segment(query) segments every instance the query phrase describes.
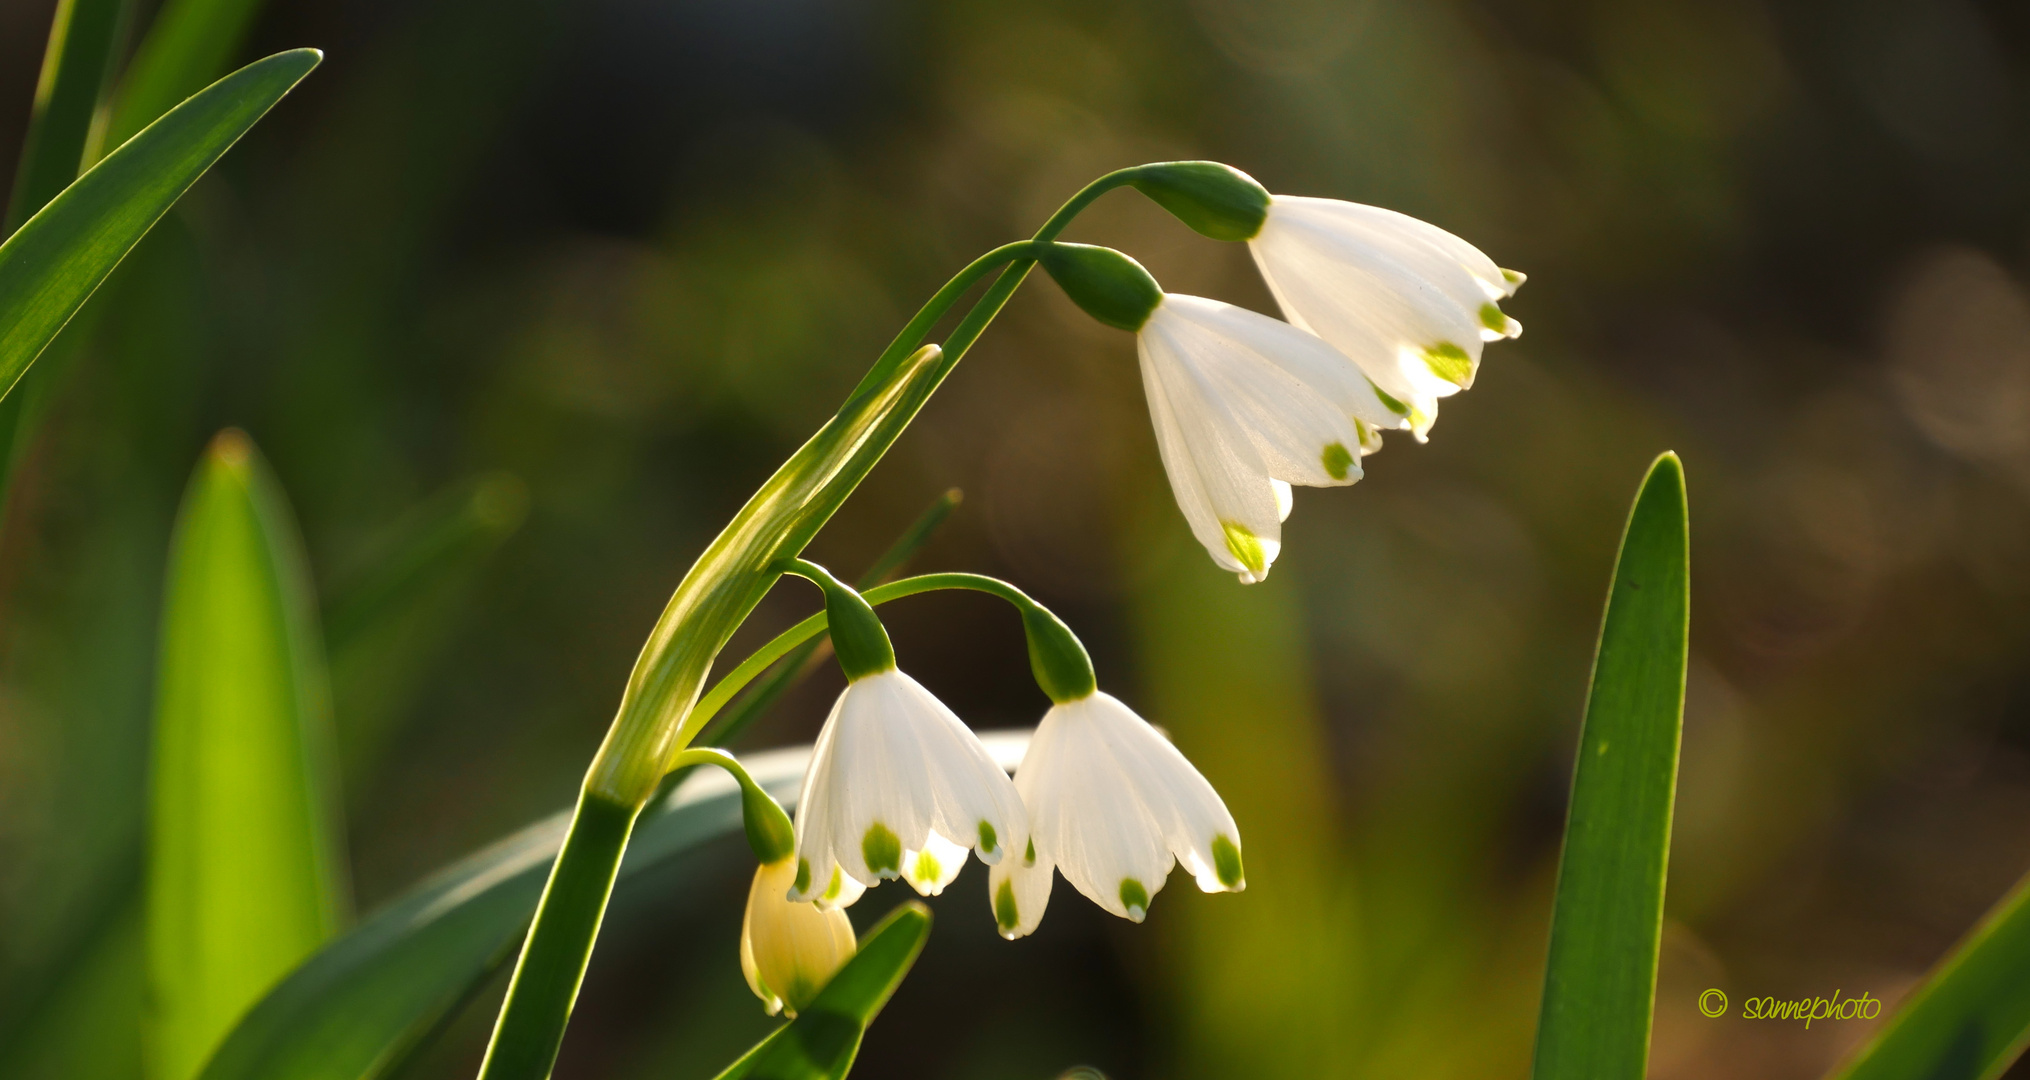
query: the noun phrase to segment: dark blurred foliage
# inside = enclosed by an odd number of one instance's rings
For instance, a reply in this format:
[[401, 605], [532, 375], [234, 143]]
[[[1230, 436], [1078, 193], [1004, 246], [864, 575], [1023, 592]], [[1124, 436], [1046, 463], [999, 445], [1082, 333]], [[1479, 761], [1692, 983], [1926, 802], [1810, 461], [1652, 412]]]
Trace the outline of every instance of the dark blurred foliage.
[[[1867, 992], [1893, 1002], [2030, 863], [2030, 8], [1949, 0], [1414, 3], [1310, 0], [887, 4], [818, 0], [424, 0], [275, 5], [248, 54], [316, 44], [329, 59], [147, 242], [104, 292], [6, 515], [0, 569], [0, 1071], [10, 1076], [132, 1077], [135, 1027], [89, 1020], [141, 1009], [135, 908], [156, 596], [171, 513], [203, 440], [241, 424], [275, 461], [333, 602], [432, 500], [499, 469], [527, 484], [527, 524], [336, 671], [358, 904], [368, 910], [444, 860], [568, 801], [643, 637], [686, 565], [743, 498], [826, 414], [916, 304], [975, 252], [1026, 233], [1079, 184], [1113, 166], [1184, 156], [1232, 161], [1276, 190], [1377, 202], [1438, 222], [1532, 277], [1510, 309], [1528, 327], [1445, 412], [1428, 447], [1395, 438], [1353, 490], [1302, 493], [1274, 576], [1243, 589], [1193, 546], [1160, 478], [1127, 335], [1094, 326], [1036, 277], [812, 552], [854, 572], [947, 485], [969, 499], [917, 565], [1010, 575], [1082, 630], [1108, 684], [1169, 728], [1227, 796], [1247, 840], [1250, 891], [1209, 898], [1174, 880], [1142, 928], [1111, 920], [1063, 889], [1038, 935], [1013, 946], [993, 937], [977, 868], [941, 899], [930, 950], [869, 1038], [859, 1076], [1047, 1077], [1084, 1062], [1115, 1076], [1521, 1077], [1526, 1069], [1567, 767], [1612, 546], [1643, 464], [1666, 446], [1686, 457], [1694, 521], [1694, 655], [1653, 1076], [1812, 1077], [1866, 1033], [1858, 1023], [1801, 1027], [1699, 1017], [1695, 996]], [[742, 861], [732, 845], [670, 872], [663, 900], [614, 913], [558, 1075], [702, 1078], [769, 1027], [737, 976]], [[1031, 724], [1042, 709], [1005, 610], [947, 595], [890, 608], [902, 662], [979, 727]], [[1128, 249], [1172, 289], [1269, 306], [1243, 251], [1201, 240], [1125, 193], [1102, 201], [1071, 235]], [[19, 144], [51, 4], [0, 2], [0, 148]], [[407, 1076], [469, 1075], [500, 990], [496, 986]], [[839, 681], [827, 672], [784, 701], [747, 745], [809, 739]], [[790, 588], [764, 603], [745, 646], [815, 606]]]

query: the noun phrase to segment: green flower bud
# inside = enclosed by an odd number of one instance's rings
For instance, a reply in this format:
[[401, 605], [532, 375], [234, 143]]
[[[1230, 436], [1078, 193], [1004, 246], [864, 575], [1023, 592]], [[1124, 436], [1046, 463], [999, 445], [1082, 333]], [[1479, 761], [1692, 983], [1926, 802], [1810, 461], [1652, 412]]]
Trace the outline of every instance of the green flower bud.
[[1136, 260], [1110, 248], [1081, 244], [1051, 243], [1039, 261], [1068, 296], [1092, 317], [1107, 325], [1132, 332], [1139, 331], [1162, 301], [1163, 292], [1155, 280]]
[[816, 564], [798, 558], [785, 571], [806, 578], [819, 586], [825, 594], [828, 629], [837, 660], [850, 682], [896, 668], [892, 645], [883, 625], [864, 598]]
[[1147, 165], [1139, 168], [1131, 184], [1191, 228], [1210, 238], [1223, 241], [1246, 241], [1256, 236], [1265, 223], [1272, 195], [1249, 175], [1222, 163], [1207, 161], [1183, 161]]
[[1032, 603], [1020, 607], [1033, 675], [1039, 687], [1056, 703], [1062, 704], [1090, 696], [1096, 689], [1096, 679], [1089, 655], [1072, 631], [1052, 612]]

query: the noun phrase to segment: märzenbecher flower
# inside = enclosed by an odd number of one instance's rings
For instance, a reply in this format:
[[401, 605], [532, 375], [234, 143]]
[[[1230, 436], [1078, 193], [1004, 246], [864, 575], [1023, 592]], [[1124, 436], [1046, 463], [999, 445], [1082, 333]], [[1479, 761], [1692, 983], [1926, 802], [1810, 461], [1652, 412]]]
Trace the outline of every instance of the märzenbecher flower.
[[1260, 230], [1247, 241], [1256, 262], [1287, 320], [1330, 343], [1354, 362], [1409, 418], [1413, 433], [1422, 441], [1435, 419], [1438, 399], [1472, 386], [1485, 342], [1518, 336], [1523, 328], [1498, 306], [1525, 281], [1522, 274], [1500, 268], [1477, 248], [1443, 229], [1395, 211], [1339, 200], [1279, 195], [1270, 198]]
[[1070, 297], [1101, 321], [1136, 333], [1144, 386], [1160, 453], [1176, 499], [1195, 536], [1217, 564], [1251, 583], [1265, 578], [1280, 549], [1280, 525], [1291, 510], [1291, 485], [1334, 486], [1354, 483], [1362, 477], [1361, 456], [1379, 447], [1379, 431], [1407, 423], [1347, 357], [1317, 336], [1277, 319], [1215, 300], [1163, 292], [1136, 261], [1112, 249], [1056, 243], [1041, 261]]
[[1000, 933], [1011, 940], [1034, 931], [1047, 905], [1054, 869], [1082, 894], [1112, 913], [1140, 923], [1175, 863], [1181, 862], [1203, 891], [1241, 891], [1245, 886], [1238, 829], [1223, 802], [1207, 780], [1162, 734], [1113, 696], [1094, 691], [1082, 698], [1053, 705], [1037, 729], [1014, 778], [1031, 818], [1033, 846], [991, 868], [989, 895]]
[[896, 668], [886, 633], [863, 598], [815, 566], [799, 561], [795, 572], [819, 581], [826, 593], [829, 628], [839, 661], [850, 679], [823, 726], [807, 768], [795, 818], [797, 865], [787, 898], [844, 907], [885, 878], [902, 877], [923, 895], [936, 895], [958, 875], [969, 847], [987, 864], [999, 863], [1009, 848], [1026, 849], [1029, 831], [1027, 815], [1013, 784], [969, 728], [926, 689]]

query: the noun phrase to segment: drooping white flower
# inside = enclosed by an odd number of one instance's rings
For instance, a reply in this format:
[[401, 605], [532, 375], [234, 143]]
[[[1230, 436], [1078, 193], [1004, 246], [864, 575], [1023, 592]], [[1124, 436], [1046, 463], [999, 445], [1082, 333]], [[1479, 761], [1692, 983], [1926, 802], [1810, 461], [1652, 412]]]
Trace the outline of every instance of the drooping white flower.
[[1175, 863], [1181, 862], [1203, 891], [1239, 891], [1245, 887], [1238, 829], [1214, 788], [1164, 736], [1112, 695], [1096, 691], [1083, 698], [1053, 706], [1036, 730], [1014, 779], [1032, 822], [1033, 845], [992, 867], [989, 878], [990, 901], [1002, 936], [1013, 939], [1033, 932], [1047, 905], [1053, 868], [1081, 893], [1110, 912], [1140, 922]]
[[742, 969], [750, 988], [763, 1001], [769, 1015], [785, 1013], [792, 1018], [811, 1001], [855, 951], [856, 939], [850, 922], [841, 908], [789, 901], [785, 894], [796, 878], [796, 861], [790, 857], [759, 865], [751, 884], [742, 930], [740, 949]]
[[960, 872], [969, 846], [989, 865], [1000, 862], [1009, 848], [1026, 849], [1030, 826], [1019, 793], [978, 739], [951, 711], [913, 679], [893, 668], [853, 679], [835, 704], [815, 744], [795, 816], [797, 871], [787, 896], [843, 907], [884, 878], [902, 877], [924, 896], [938, 894]]
[[1502, 269], [1474, 246], [1435, 226], [1392, 210], [1338, 200], [1278, 195], [1271, 197], [1260, 229], [1247, 243], [1281, 309], [1290, 322], [1319, 336], [1352, 359], [1373, 382], [1408, 413], [1416, 438], [1423, 440], [1436, 415], [1438, 399], [1472, 386], [1485, 342], [1518, 336], [1523, 327], [1501, 311], [1498, 302], [1516, 292], [1525, 275]]
[[1176, 498], [1196, 537], [1219, 565], [1250, 583], [1264, 578], [1280, 549], [1280, 524], [1290, 512], [1290, 485], [1329, 486], [1350, 484], [1362, 478], [1362, 452], [1378, 446], [1378, 431], [1405, 423], [1346, 356], [1320, 338], [1287, 323], [1235, 306], [1195, 296], [1164, 294], [1136, 333], [1141, 369], [1159, 449]]

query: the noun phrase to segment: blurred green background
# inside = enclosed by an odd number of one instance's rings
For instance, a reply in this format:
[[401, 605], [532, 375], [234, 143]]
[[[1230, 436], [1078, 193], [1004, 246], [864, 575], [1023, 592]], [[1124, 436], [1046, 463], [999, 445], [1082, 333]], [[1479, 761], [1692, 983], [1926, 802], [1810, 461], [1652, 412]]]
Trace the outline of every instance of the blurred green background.
[[[1448, 403], [1428, 447], [1396, 436], [1355, 489], [1302, 492], [1270, 581], [1241, 588], [1193, 545], [1160, 475], [1128, 336], [1093, 324], [1036, 276], [811, 553], [855, 573], [946, 486], [967, 501], [916, 566], [1008, 575], [1082, 632], [1108, 685], [1169, 729], [1226, 796], [1246, 840], [1250, 890], [1211, 898], [1174, 879], [1141, 928], [1102, 915], [1062, 886], [1038, 935], [1011, 945], [994, 937], [978, 867], [946, 893], [926, 956], [868, 1038], [859, 1077], [1043, 1078], [1084, 1062], [1115, 1076], [1510, 1077], [1526, 1073], [1570, 751], [1615, 537], [1644, 464], [1667, 446], [1685, 455], [1693, 505], [1694, 649], [1652, 1077], [1815, 1077], [1869, 1026], [1701, 1018], [1696, 994], [1899, 996], [2030, 863], [2030, 8], [1945, 0], [1459, 3], [1293, 0], [907, 4], [898, 0], [306, 0], [263, 9], [238, 59], [306, 44], [327, 62], [182, 203], [96, 298], [7, 505], [0, 540], [0, 1076], [138, 1077], [142, 987], [138, 903], [154, 639], [170, 520], [201, 446], [221, 426], [243, 426], [270, 458], [300, 517], [326, 606], [356, 908], [367, 912], [448, 859], [569, 802], [643, 637], [689, 562], [746, 495], [832, 409], [915, 305], [976, 252], [1027, 233], [1077, 185], [1114, 166], [1189, 156], [1231, 161], [1276, 191], [1377, 202], [1436, 222], [1532, 277], [1510, 308], [1529, 333], [1492, 349], [1475, 390]], [[557, 1073], [560, 1077], [706, 1077], [770, 1027], [737, 971], [746, 856], [729, 840], [610, 918]], [[1042, 712], [1012, 619], [988, 600], [940, 595], [887, 608], [902, 663], [979, 728], [1030, 725]], [[1242, 248], [1204, 241], [1130, 194], [1105, 199], [1068, 234], [1134, 253], [1171, 289], [1271, 308]], [[52, 9], [48, 0], [0, 0], [0, 174], [11, 177]], [[501, 989], [496, 983], [405, 1077], [470, 1076]], [[829, 670], [783, 701], [745, 746], [809, 740], [839, 682]], [[407, 583], [387, 568], [461, 505], [486, 532]], [[790, 588], [766, 602], [736, 649], [809, 612], [814, 597]], [[868, 918], [901, 899], [892, 885], [861, 905]]]

